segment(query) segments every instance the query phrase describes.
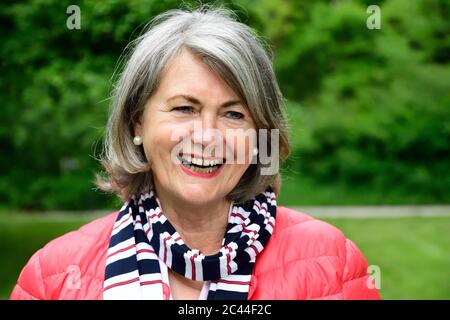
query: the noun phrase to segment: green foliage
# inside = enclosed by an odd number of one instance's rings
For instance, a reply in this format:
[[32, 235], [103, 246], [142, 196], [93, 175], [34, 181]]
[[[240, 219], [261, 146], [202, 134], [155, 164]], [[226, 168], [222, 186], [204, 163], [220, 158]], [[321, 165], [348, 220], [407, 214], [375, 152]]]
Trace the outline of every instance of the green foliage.
[[[381, 195], [393, 191], [393, 202], [400, 202], [404, 195], [418, 194], [428, 202], [449, 202], [450, 175], [449, 164], [450, 109], [449, 82], [450, 34], [448, 20], [449, 2], [435, 0], [425, 1], [390, 0], [381, 2], [382, 30], [366, 29], [367, 1], [271, 1], [236, 0], [232, 1], [202, 1], [226, 5], [235, 10], [241, 19], [259, 31], [270, 43], [275, 54], [275, 67], [282, 90], [289, 102], [294, 152], [284, 169], [287, 175], [297, 180], [300, 174], [319, 187], [327, 185], [362, 187], [377, 195], [380, 202], [384, 201]], [[112, 84], [117, 74], [117, 62], [129, 42], [137, 37], [152, 16], [172, 8], [195, 6], [198, 1], [153, 0], [139, 1], [80, 1], [27, 0], [0, 4], [0, 52], [1, 56], [0, 93], [2, 112], [0, 119], [0, 202], [4, 206], [33, 209], [79, 209], [112, 206], [112, 199], [93, 189], [93, 173], [100, 169], [96, 159], [100, 152]], [[66, 8], [71, 4], [79, 4], [81, 11], [81, 30], [69, 30], [66, 26]]]
[[377, 203], [382, 203], [391, 198], [390, 193], [409, 198], [411, 193], [428, 202], [449, 202], [450, 174], [450, 156], [449, 152], [450, 130], [450, 69], [448, 62], [450, 49], [449, 27], [445, 15], [449, 6], [439, 1], [393, 1], [384, 2], [382, 9], [382, 30], [369, 30], [363, 27], [367, 16], [362, 5], [351, 2], [340, 2], [332, 6], [319, 3], [310, 10], [310, 21], [298, 25], [298, 29], [280, 50], [277, 62], [281, 82], [290, 98], [302, 102], [289, 104], [290, 114], [293, 125], [294, 155], [289, 164], [291, 170], [325, 184], [339, 184], [343, 182], [352, 188], [363, 186], [372, 192], [384, 195]]

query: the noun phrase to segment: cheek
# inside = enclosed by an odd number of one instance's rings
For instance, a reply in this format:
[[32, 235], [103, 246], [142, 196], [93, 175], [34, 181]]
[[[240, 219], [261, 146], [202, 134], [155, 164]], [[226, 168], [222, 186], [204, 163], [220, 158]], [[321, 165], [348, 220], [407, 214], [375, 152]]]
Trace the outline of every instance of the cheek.
[[252, 159], [252, 150], [255, 143], [255, 138], [251, 136], [240, 134], [242, 135], [236, 135], [227, 137], [226, 145], [227, 156], [229, 155], [233, 157], [234, 163], [239, 165], [247, 167]]
[[225, 182], [223, 186], [226, 188], [227, 192], [230, 192], [239, 182], [242, 178], [249, 166], [248, 164], [229, 164], [225, 170], [224, 178]]
[[146, 132], [144, 140], [144, 147], [146, 154], [151, 156], [154, 161], [162, 160], [167, 161], [165, 156], [170, 156], [170, 152], [177, 142], [172, 140], [172, 130], [168, 130], [168, 129], [161, 126], [156, 126], [157, 130], [150, 130]]
[[250, 135], [240, 134], [235, 134], [231, 136], [228, 136], [225, 143], [226, 143], [228, 155], [232, 157], [234, 163], [228, 164], [228, 181], [232, 184], [237, 184], [242, 177], [248, 169], [250, 167], [250, 163], [252, 159], [252, 148], [256, 142], [256, 138]]

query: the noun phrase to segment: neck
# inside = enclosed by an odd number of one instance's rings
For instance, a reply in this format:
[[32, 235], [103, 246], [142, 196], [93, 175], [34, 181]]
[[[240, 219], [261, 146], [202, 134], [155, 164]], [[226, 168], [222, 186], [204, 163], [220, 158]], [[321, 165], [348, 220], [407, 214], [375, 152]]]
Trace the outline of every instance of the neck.
[[228, 218], [231, 202], [225, 198], [221, 200], [208, 203], [196, 204], [189, 203], [173, 199], [170, 195], [159, 188], [155, 185], [157, 196], [164, 214], [179, 234], [187, 246], [192, 249], [197, 249], [206, 255], [211, 255], [217, 253], [221, 246], [228, 222]]

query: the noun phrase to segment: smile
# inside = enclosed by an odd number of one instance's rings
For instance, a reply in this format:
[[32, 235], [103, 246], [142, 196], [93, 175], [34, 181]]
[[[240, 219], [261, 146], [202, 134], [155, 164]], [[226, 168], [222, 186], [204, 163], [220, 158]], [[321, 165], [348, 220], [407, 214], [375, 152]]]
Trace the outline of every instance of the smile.
[[216, 158], [203, 158], [196, 156], [183, 154], [178, 156], [178, 158], [181, 163], [181, 167], [185, 173], [190, 174], [188, 175], [194, 176], [208, 178], [214, 177], [220, 173], [224, 163], [224, 159]]

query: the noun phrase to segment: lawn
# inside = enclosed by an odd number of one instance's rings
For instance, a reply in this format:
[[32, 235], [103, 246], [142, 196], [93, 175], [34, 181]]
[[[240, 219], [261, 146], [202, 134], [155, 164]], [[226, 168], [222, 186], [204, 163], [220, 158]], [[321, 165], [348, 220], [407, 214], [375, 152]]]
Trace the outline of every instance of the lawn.
[[317, 206], [324, 205], [328, 206], [345, 205], [407, 205], [444, 204], [449, 203], [449, 198], [439, 199], [429, 193], [412, 192], [411, 189], [400, 184], [389, 188], [383, 185], [378, 186], [374, 185], [359, 185], [355, 184], [349, 185], [343, 182], [336, 181], [336, 182], [319, 183], [313, 179], [294, 170], [290, 170], [286, 168], [283, 176], [281, 192], [277, 199], [277, 203], [284, 206], [291, 206], [312, 205]]
[[[381, 294], [384, 299], [450, 299], [450, 217], [423, 218], [413, 217], [414, 218], [352, 219], [324, 219], [342, 230], [346, 235], [356, 243], [366, 256], [370, 264], [377, 265], [381, 268]], [[21, 269], [32, 254], [50, 240], [69, 231], [75, 229], [93, 218], [88, 216], [79, 217], [73, 216], [41, 216], [17, 215], [7, 216], [3, 214], [0, 217], [0, 299], [7, 299], [13, 287]]]

